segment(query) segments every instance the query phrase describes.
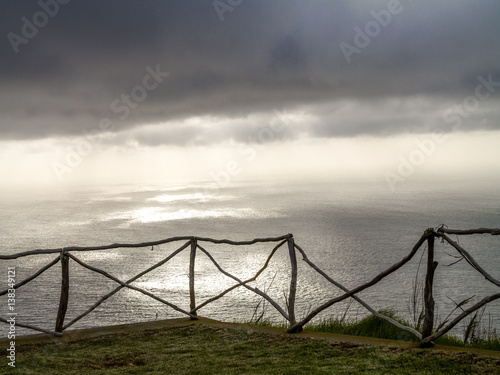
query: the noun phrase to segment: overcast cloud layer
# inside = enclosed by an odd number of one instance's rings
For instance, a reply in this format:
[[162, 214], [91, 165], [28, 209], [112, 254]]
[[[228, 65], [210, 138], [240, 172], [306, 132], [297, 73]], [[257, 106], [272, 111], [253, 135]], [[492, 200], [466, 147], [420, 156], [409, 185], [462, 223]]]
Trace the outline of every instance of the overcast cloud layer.
[[[60, 1], [51, 0], [33, 1], [2, 0], [0, 4], [0, 140], [29, 139], [78, 135], [97, 128], [104, 118], [111, 119], [114, 131], [129, 134], [115, 139], [145, 145], [202, 143], [207, 144], [229, 140], [244, 141], [279, 110], [287, 109], [296, 120], [279, 137], [291, 138], [303, 135], [314, 137], [340, 137], [362, 135], [383, 136], [408, 132], [428, 132], [434, 129], [477, 130], [500, 129], [500, 87], [490, 82], [500, 82], [500, 1], [364, 1], [298, 1], [223, 0], [217, 3], [219, 14], [212, 0], [182, 1]], [[122, 95], [141, 94], [135, 86], [150, 86], [145, 99], [125, 104]], [[371, 33], [373, 37], [355, 43], [356, 28]], [[26, 26], [26, 20], [44, 25], [35, 33]], [[356, 53], [346, 54], [340, 46], [357, 48]], [[54, 15], [42, 16], [44, 2]], [[463, 114], [455, 105], [465, 105]], [[382, 16], [377, 22], [373, 11]]]

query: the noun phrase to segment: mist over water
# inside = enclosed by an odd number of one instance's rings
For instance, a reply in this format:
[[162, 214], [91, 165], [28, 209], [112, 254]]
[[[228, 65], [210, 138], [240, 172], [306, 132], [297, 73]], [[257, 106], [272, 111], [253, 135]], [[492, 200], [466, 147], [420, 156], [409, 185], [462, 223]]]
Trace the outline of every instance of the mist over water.
[[[8, 254], [35, 249], [145, 242], [177, 236], [195, 236], [237, 240], [279, 236], [293, 232], [296, 243], [304, 249], [310, 260], [347, 288], [353, 288], [369, 280], [408, 254], [425, 229], [443, 224], [455, 229], [500, 227], [500, 195], [495, 187], [487, 184], [407, 184], [392, 193], [385, 184], [344, 182], [315, 184], [267, 184], [256, 182], [236, 184], [230, 187], [207, 190], [204, 184], [172, 185], [126, 185], [75, 189], [58, 195], [6, 196], [0, 199], [1, 253]], [[457, 302], [473, 295], [475, 301], [496, 292], [496, 288], [463, 261], [449, 267], [457, 254], [451, 246], [436, 243], [436, 257], [439, 265], [436, 271], [435, 292], [438, 320], [445, 318]], [[76, 328], [179, 317], [179, 313], [135, 291], [123, 289], [71, 328]], [[60, 265], [55, 266], [16, 292], [18, 320], [53, 330], [60, 291]], [[422, 248], [409, 264], [359, 295], [376, 309], [393, 308], [403, 317], [410, 319], [410, 298], [418, 268], [418, 281], [424, 278], [426, 259]], [[74, 254], [79, 258], [125, 281], [164, 258], [185, 242], [151, 248], [109, 250]], [[187, 249], [169, 262], [133, 283], [185, 309], [189, 309], [188, 273], [189, 253]], [[118, 284], [70, 261], [70, 299], [66, 322], [79, 315]], [[225, 270], [240, 278], [251, 277], [264, 263], [274, 244], [264, 244], [242, 247], [201, 243]], [[303, 262], [298, 254], [299, 270], [296, 317], [301, 318], [311, 309], [342, 293]], [[199, 315], [227, 321], [251, 319], [259, 299], [249, 291], [239, 287], [220, 300], [200, 310]], [[269, 267], [253, 285], [265, 290], [284, 307], [290, 272], [288, 251], [285, 245], [272, 259]], [[196, 291], [198, 304], [235, 283], [218, 272], [205, 255], [198, 251], [196, 263]], [[495, 278], [500, 278], [497, 261], [500, 248], [500, 238], [488, 235], [460, 238], [460, 244]], [[52, 255], [34, 256], [1, 262], [6, 278], [8, 266], [16, 266], [16, 281], [22, 281], [56, 257]], [[343, 315], [347, 308], [349, 318], [356, 319], [367, 314], [358, 304], [345, 302], [326, 310], [320, 317]], [[484, 316], [494, 329], [500, 327], [500, 305], [497, 300], [489, 305]], [[271, 319], [280, 320], [280, 316], [270, 305], [264, 310]], [[4, 297], [0, 312], [5, 317], [7, 303]], [[460, 334], [460, 325], [454, 332]]]

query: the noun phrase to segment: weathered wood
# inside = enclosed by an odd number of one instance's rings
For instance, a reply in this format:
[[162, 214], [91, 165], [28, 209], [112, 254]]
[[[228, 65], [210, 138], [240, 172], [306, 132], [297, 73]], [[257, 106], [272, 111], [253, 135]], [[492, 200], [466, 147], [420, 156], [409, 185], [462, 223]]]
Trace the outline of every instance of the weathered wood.
[[190, 311], [192, 315], [190, 319], [193, 320], [197, 320], [197, 313], [193, 311], [196, 309], [195, 290], [195, 260], [196, 256], [197, 240], [193, 239], [191, 242], [190, 260], [189, 267], [189, 282], [190, 304]]
[[236, 281], [244, 287], [250, 290], [266, 299], [285, 319], [289, 320], [288, 314], [270, 297], [264, 292], [263, 292], [257, 288], [254, 288], [247, 285], [240, 279], [224, 270], [215, 260], [208, 251], [206, 251], [203, 247], [198, 244], [198, 248], [205, 253], [218, 269], [220, 272]]
[[424, 303], [425, 313], [422, 330], [422, 337], [425, 338], [431, 335], [432, 333], [434, 322], [434, 310], [435, 302], [433, 298], [433, 288], [434, 272], [436, 268], [438, 263], [434, 261], [434, 241], [435, 235], [430, 235], [427, 240], [428, 247], [427, 256], [427, 270], [425, 282], [424, 293]]
[[252, 240], [242, 241], [236, 241], [224, 239], [219, 240], [210, 238], [200, 237], [193, 237], [199, 242], [210, 242], [216, 244], [242, 245], [251, 245], [257, 243], [276, 242], [284, 240], [289, 238], [293, 235], [291, 234], [281, 236], [277, 237], [263, 238], [257, 238]]
[[293, 237], [288, 239], [288, 243], [289, 253], [291, 265], [291, 276], [289, 296], [288, 303], [288, 311], [290, 327], [296, 324], [295, 311], [295, 305], [297, 282], [297, 263]]
[[[190, 240], [195, 239], [199, 242], [203, 241], [206, 242], [211, 242], [216, 244], [245, 245], [251, 245], [256, 243], [271, 242], [277, 242], [289, 238], [291, 234], [286, 235], [274, 238], [258, 238], [247, 241], [235, 241], [223, 239], [222, 240], [200, 237], [186, 236], [174, 237], [157, 241], [146, 242], [134, 244], [120, 243], [110, 244], [112, 245], [97, 246], [81, 247], [75, 246], [65, 247], [65, 251], [91, 251], [106, 250], [120, 248], [134, 248], [149, 247], [168, 243], [176, 241]], [[61, 248], [55, 249], [38, 249], [14, 254], [8, 255], [0, 255], [0, 260], [16, 259], [20, 257], [43, 254], [60, 253]]]
[[99, 273], [108, 278], [120, 284], [125, 287], [135, 290], [152, 298], [160, 302], [169, 306], [175, 310], [192, 317], [192, 314], [173, 304], [141, 288], [139, 288], [124, 282], [104, 271], [95, 267], [89, 265], [77, 258], [68, 252], [68, 256], [84, 267], [94, 272]]
[[[108, 245], [98, 246], [81, 247], [75, 246], [65, 247], [65, 251], [92, 251], [107, 250], [121, 248], [133, 248], [150, 247], [164, 244], [177, 241], [188, 240], [190, 241], [193, 237], [191, 236], [182, 236], [180, 237], [174, 237], [162, 240], [139, 243], [135, 244], [117, 243]], [[15, 259], [26, 256], [35, 255], [55, 253], [58, 253], [62, 250], [60, 249], [38, 249], [14, 254], [8, 255], [0, 255], [0, 259]]]
[[[14, 289], [16, 289], [26, 284], [40, 275], [54, 265], [59, 262], [60, 258], [60, 256], [58, 256], [51, 262], [45, 266], [41, 268], [41, 269], [31, 276], [20, 282], [15, 284]], [[4, 295], [8, 293], [8, 289], [4, 290], [5, 291], [0, 292], [0, 296]]]
[[438, 234], [443, 238], [457, 250], [471, 266], [483, 275], [487, 280], [496, 285], [500, 287], [500, 282], [487, 273], [474, 259], [470, 254], [457, 243], [450, 238], [446, 234], [442, 233]]
[[369, 287], [374, 285], [391, 273], [395, 271], [411, 260], [414, 255], [420, 247], [426, 240], [428, 236], [432, 235], [433, 231], [426, 230], [419, 240], [408, 255], [400, 261], [378, 275], [370, 281], [338, 297], [332, 299], [321, 305], [312, 311], [301, 321], [289, 328], [288, 332], [292, 333], [300, 331], [304, 325], [308, 323], [313, 318], [322, 311], [330, 306], [354, 295]]
[[437, 229], [438, 234], [439, 233], [443, 233], [461, 235], [483, 234], [500, 235], [500, 229], [496, 228], [480, 228], [476, 229], [460, 230], [449, 229], [442, 227], [441, 227]]
[[[412, 334], [418, 338], [418, 339], [422, 339], [422, 335], [416, 330], [410, 327], [403, 325], [396, 321], [391, 318], [381, 314], [370, 306], [360, 298], [355, 295], [350, 296], [359, 303], [374, 315], [390, 323], [395, 326]], [[303, 260], [321, 275], [327, 280], [334, 285], [346, 292], [350, 292], [350, 290], [341, 284], [334, 280], [312, 262], [308, 258], [305, 252], [299, 245], [295, 244], [295, 248], [302, 254]]]
[[485, 298], [476, 304], [465, 310], [446, 326], [439, 331], [423, 339], [420, 343], [421, 346], [424, 346], [429, 343], [433, 340], [435, 340], [443, 335], [450, 330], [464, 318], [484, 305], [496, 299], [500, 298], [500, 293]]
[[248, 279], [233, 285], [222, 292], [216, 296], [208, 299], [202, 303], [197, 306], [194, 311], [198, 310], [210, 303], [214, 301], [219, 299], [229, 292], [239, 287], [244, 285], [242, 284], [247, 284], [256, 280], [259, 275], [266, 269], [271, 259], [277, 250], [287, 241], [285, 240], [279, 244], [274, 247], [263, 266], [258, 271], [254, 276]]
[[[487, 273], [474, 259], [470, 254], [457, 243], [449, 238], [447, 234], [463, 235], [488, 233], [494, 235], [500, 234], [500, 229], [492, 229], [484, 228], [464, 230], [452, 230], [441, 227], [436, 230], [428, 229], [406, 257], [402, 260], [378, 275], [369, 282], [350, 290], [337, 283], [309, 260], [302, 249], [294, 243], [292, 234], [274, 238], [259, 238], [249, 241], [218, 240], [200, 237], [174, 237], [164, 240], [134, 244], [114, 244], [105, 246], [85, 247], [69, 247], [62, 249], [43, 249], [8, 255], [0, 255], [0, 259], [14, 259], [30, 255], [60, 253], [60, 256], [33, 274], [13, 287], [18, 288], [34, 279], [61, 260], [62, 277], [60, 302], [56, 322], [55, 332], [28, 325], [15, 323], [20, 326], [59, 336], [64, 330], [89, 313], [111, 296], [125, 287], [135, 290], [169, 306], [193, 319], [197, 319], [197, 310], [218, 299], [238, 287], [242, 286], [267, 300], [290, 324], [289, 332], [299, 332], [304, 325], [320, 312], [326, 308], [349, 297], [357, 301], [375, 315], [406, 331], [410, 332], [421, 339], [421, 346], [427, 346], [452, 328], [465, 317], [491, 301], [500, 298], [500, 294], [487, 297], [458, 316], [447, 326], [432, 335], [434, 316], [433, 283], [434, 272], [437, 264], [434, 260], [434, 237], [440, 236], [456, 249], [467, 262], [493, 284], [500, 286], [500, 282]], [[424, 293], [425, 315], [422, 335], [411, 327], [407, 327], [377, 312], [359, 298], [356, 294], [373, 285], [408, 262], [427, 239], [428, 245], [427, 272]], [[72, 255], [67, 251], [89, 251], [119, 248], [136, 248], [153, 246], [181, 240], [188, 240], [185, 244], [162, 261], [124, 282], [104, 271], [89, 265]], [[191, 244], [189, 271], [190, 311], [188, 312], [142, 289], [129, 284], [154, 269], [162, 265]], [[264, 266], [252, 277], [244, 281], [224, 270], [215, 260], [199, 243], [203, 241], [217, 244], [244, 245], [251, 245], [256, 243], [281, 241], [273, 250], [266, 260]], [[70, 258], [89, 270], [102, 274], [120, 285], [100, 299], [97, 303], [66, 325], [64, 323], [69, 297], [69, 262]], [[296, 323], [295, 312], [297, 281], [297, 263], [295, 249], [299, 251], [307, 263], [330, 282], [346, 293], [330, 300], [315, 309], [300, 322]], [[287, 302], [288, 313], [266, 293], [249, 285], [265, 270], [274, 254], [286, 241], [288, 245], [291, 267], [290, 291]], [[195, 296], [195, 261], [197, 248], [206, 254], [220, 272], [238, 282], [216, 296], [209, 299], [197, 306]], [[5, 295], [8, 290], [4, 290], [0, 295]], [[0, 317], [1, 322], [8, 322]]]
[[[26, 328], [38, 331], [44, 333], [52, 335], [58, 337], [62, 337], [62, 333], [48, 330], [31, 325], [21, 323], [16, 320], [16, 326], [19, 327]], [[2, 318], [0, 318], [0, 321], [5, 323], [10, 324], [6, 319]]]
[[[127, 284], [129, 284], [143, 276], [153, 270], [159, 267], [167, 262], [186, 248], [190, 245], [190, 240], [182, 246], [173, 252], [166, 258], [126, 281]], [[106, 300], [119, 291], [125, 287], [121, 285], [110, 292], [104, 296], [92, 306], [83, 313], [75, 318], [69, 323], [62, 328], [66, 329], [91, 312]]]
[[61, 289], [59, 306], [56, 320], [55, 331], [61, 333], [63, 330], [64, 321], [67, 309], [69, 297], [69, 260], [68, 256], [64, 250], [63, 250], [60, 257], [61, 263], [62, 276], [61, 280]]

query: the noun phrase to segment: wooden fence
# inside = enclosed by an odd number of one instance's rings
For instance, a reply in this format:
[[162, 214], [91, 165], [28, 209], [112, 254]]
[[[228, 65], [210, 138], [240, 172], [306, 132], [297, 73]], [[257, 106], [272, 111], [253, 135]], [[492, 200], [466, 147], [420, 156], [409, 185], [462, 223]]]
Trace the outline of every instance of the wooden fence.
[[[370, 281], [350, 290], [334, 280], [310, 260], [302, 248], [294, 242], [294, 238], [292, 234], [274, 238], [260, 238], [249, 241], [235, 241], [196, 237], [175, 237], [153, 242], [134, 244], [114, 244], [105, 246], [85, 247], [67, 247], [60, 249], [40, 249], [9, 255], [0, 255], [2, 261], [43, 254], [57, 254], [56, 258], [29, 277], [15, 285], [15, 289], [25, 285], [59, 262], [61, 263], [61, 289], [59, 306], [56, 318], [54, 331], [44, 329], [15, 321], [17, 326], [27, 328], [61, 337], [62, 332], [87, 315], [113, 295], [124, 288], [132, 289], [152, 298], [193, 319], [197, 319], [198, 310], [239, 287], [244, 287], [268, 301], [289, 323], [288, 333], [300, 332], [306, 324], [318, 314], [333, 305], [348, 298], [354, 299], [371, 313], [412, 334], [418, 338], [422, 347], [433, 345], [432, 341], [446, 333], [467, 316], [493, 300], [500, 298], [500, 293], [488, 296], [464, 311], [445, 326], [434, 333], [434, 310], [433, 287], [434, 273], [438, 263], [434, 261], [434, 243], [436, 238], [441, 238], [455, 248], [462, 258], [494, 285], [500, 286], [500, 282], [487, 273], [464, 248], [450, 238], [449, 235], [462, 235], [483, 234], [500, 235], [500, 229], [490, 229], [452, 230], [441, 226], [436, 229], [430, 228], [425, 231], [407, 256], [376, 276]], [[357, 296], [358, 293], [376, 284], [390, 274], [396, 271], [413, 258], [421, 246], [427, 242], [427, 269], [424, 292], [424, 304], [425, 314], [421, 332], [411, 327], [405, 326], [378, 312]], [[124, 282], [104, 270], [91, 266], [74, 255], [79, 252], [125, 248], [145, 248], [172, 242], [184, 242], [181, 246], [159, 262]], [[189, 268], [189, 288], [190, 310], [187, 311], [172, 303], [132, 284], [136, 280], [166, 263], [180, 253], [189, 248], [190, 253]], [[87, 269], [100, 274], [116, 282], [119, 286], [103, 296], [91, 307], [66, 324], [65, 319], [69, 297], [69, 265], [70, 259]], [[201, 245], [205, 243], [226, 244], [237, 246], [246, 246], [258, 243], [274, 243], [275, 245], [262, 267], [250, 278], [242, 280], [223, 269], [206, 249]], [[297, 284], [297, 250], [305, 262], [328, 281], [342, 290], [344, 294], [331, 299], [317, 307], [300, 320], [296, 318], [295, 307]], [[286, 243], [290, 261], [290, 284], [286, 306], [282, 307], [264, 291], [250, 285], [267, 267], [274, 254]], [[197, 305], [195, 289], [195, 263], [198, 250], [204, 253], [221, 273], [235, 281], [234, 285]], [[9, 293], [7, 289], [0, 292], [0, 296]], [[6, 319], [0, 318], [2, 322], [9, 324]]]

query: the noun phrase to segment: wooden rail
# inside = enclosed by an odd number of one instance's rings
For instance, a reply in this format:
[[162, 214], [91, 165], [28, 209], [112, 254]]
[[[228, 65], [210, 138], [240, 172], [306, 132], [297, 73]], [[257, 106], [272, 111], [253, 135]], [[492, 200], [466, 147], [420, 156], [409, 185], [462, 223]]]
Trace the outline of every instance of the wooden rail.
[[[350, 290], [334, 280], [311, 261], [301, 247], [296, 244], [292, 234], [271, 238], [259, 238], [249, 241], [220, 240], [193, 236], [174, 237], [158, 241], [135, 244], [115, 244], [103, 246], [83, 247], [66, 247], [62, 249], [40, 249], [9, 255], [0, 255], [0, 260], [9, 260], [38, 255], [58, 253], [58, 257], [29, 277], [15, 285], [15, 289], [25, 285], [59, 262], [61, 262], [61, 289], [59, 306], [55, 322], [55, 330], [51, 331], [27, 324], [16, 322], [16, 325], [61, 337], [62, 332], [87, 315], [110, 297], [122, 289], [127, 288], [137, 291], [166, 305], [173, 309], [194, 319], [198, 319], [198, 310], [207, 305], [221, 298], [231, 291], [239, 287], [244, 287], [266, 300], [289, 322], [288, 333], [300, 332], [305, 325], [318, 314], [336, 303], [349, 298], [353, 298], [371, 313], [412, 334], [418, 338], [422, 347], [433, 346], [432, 341], [446, 333], [467, 316], [493, 300], [500, 298], [500, 293], [488, 296], [463, 312], [452, 321], [437, 332], [433, 332], [435, 303], [433, 297], [433, 283], [435, 271], [438, 264], [434, 260], [434, 246], [435, 238], [441, 238], [455, 248], [468, 263], [494, 285], [500, 286], [500, 282], [487, 273], [466, 250], [450, 238], [447, 234], [460, 235], [484, 234], [499, 235], [500, 229], [490, 229], [484, 228], [464, 230], [452, 230], [441, 226], [436, 229], [430, 228], [425, 231], [407, 256], [376, 276], [370, 281]], [[421, 332], [399, 323], [375, 310], [356, 295], [358, 293], [374, 285], [409, 262], [424, 243], [427, 243], [427, 268], [424, 293], [424, 320]], [[186, 242], [159, 262], [124, 282], [107, 272], [88, 264], [75, 256], [72, 252], [105, 250], [123, 248], [142, 248], [180, 241]], [[186, 311], [176, 305], [132, 284], [136, 280], [169, 261], [188, 247], [190, 248], [189, 265], [189, 288], [190, 310]], [[64, 324], [69, 300], [70, 280], [69, 266], [70, 260], [89, 270], [100, 274], [116, 282], [119, 286], [99, 299], [95, 304], [68, 323]], [[276, 243], [264, 264], [252, 277], [242, 280], [222, 268], [208, 251], [200, 243], [205, 242], [216, 244], [227, 244], [235, 246], [247, 246], [259, 243]], [[344, 294], [331, 299], [314, 309], [298, 322], [295, 313], [298, 267], [296, 255], [297, 251], [301, 254], [304, 262], [332, 284], [342, 290]], [[255, 287], [250, 286], [268, 266], [274, 255], [286, 242], [290, 264], [290, 286], [285, 308], [282, 307], [265, 292]], [[197, 304], [195, 284], [195, 265], [197, 250], [206, 255], [218, 271], [237, 282], [219, 294]], [[7, 289], [0, 292], [0, 296], [9, 293]], [[0, 317], [0, 322], [9, 323], [6, 319]]]

